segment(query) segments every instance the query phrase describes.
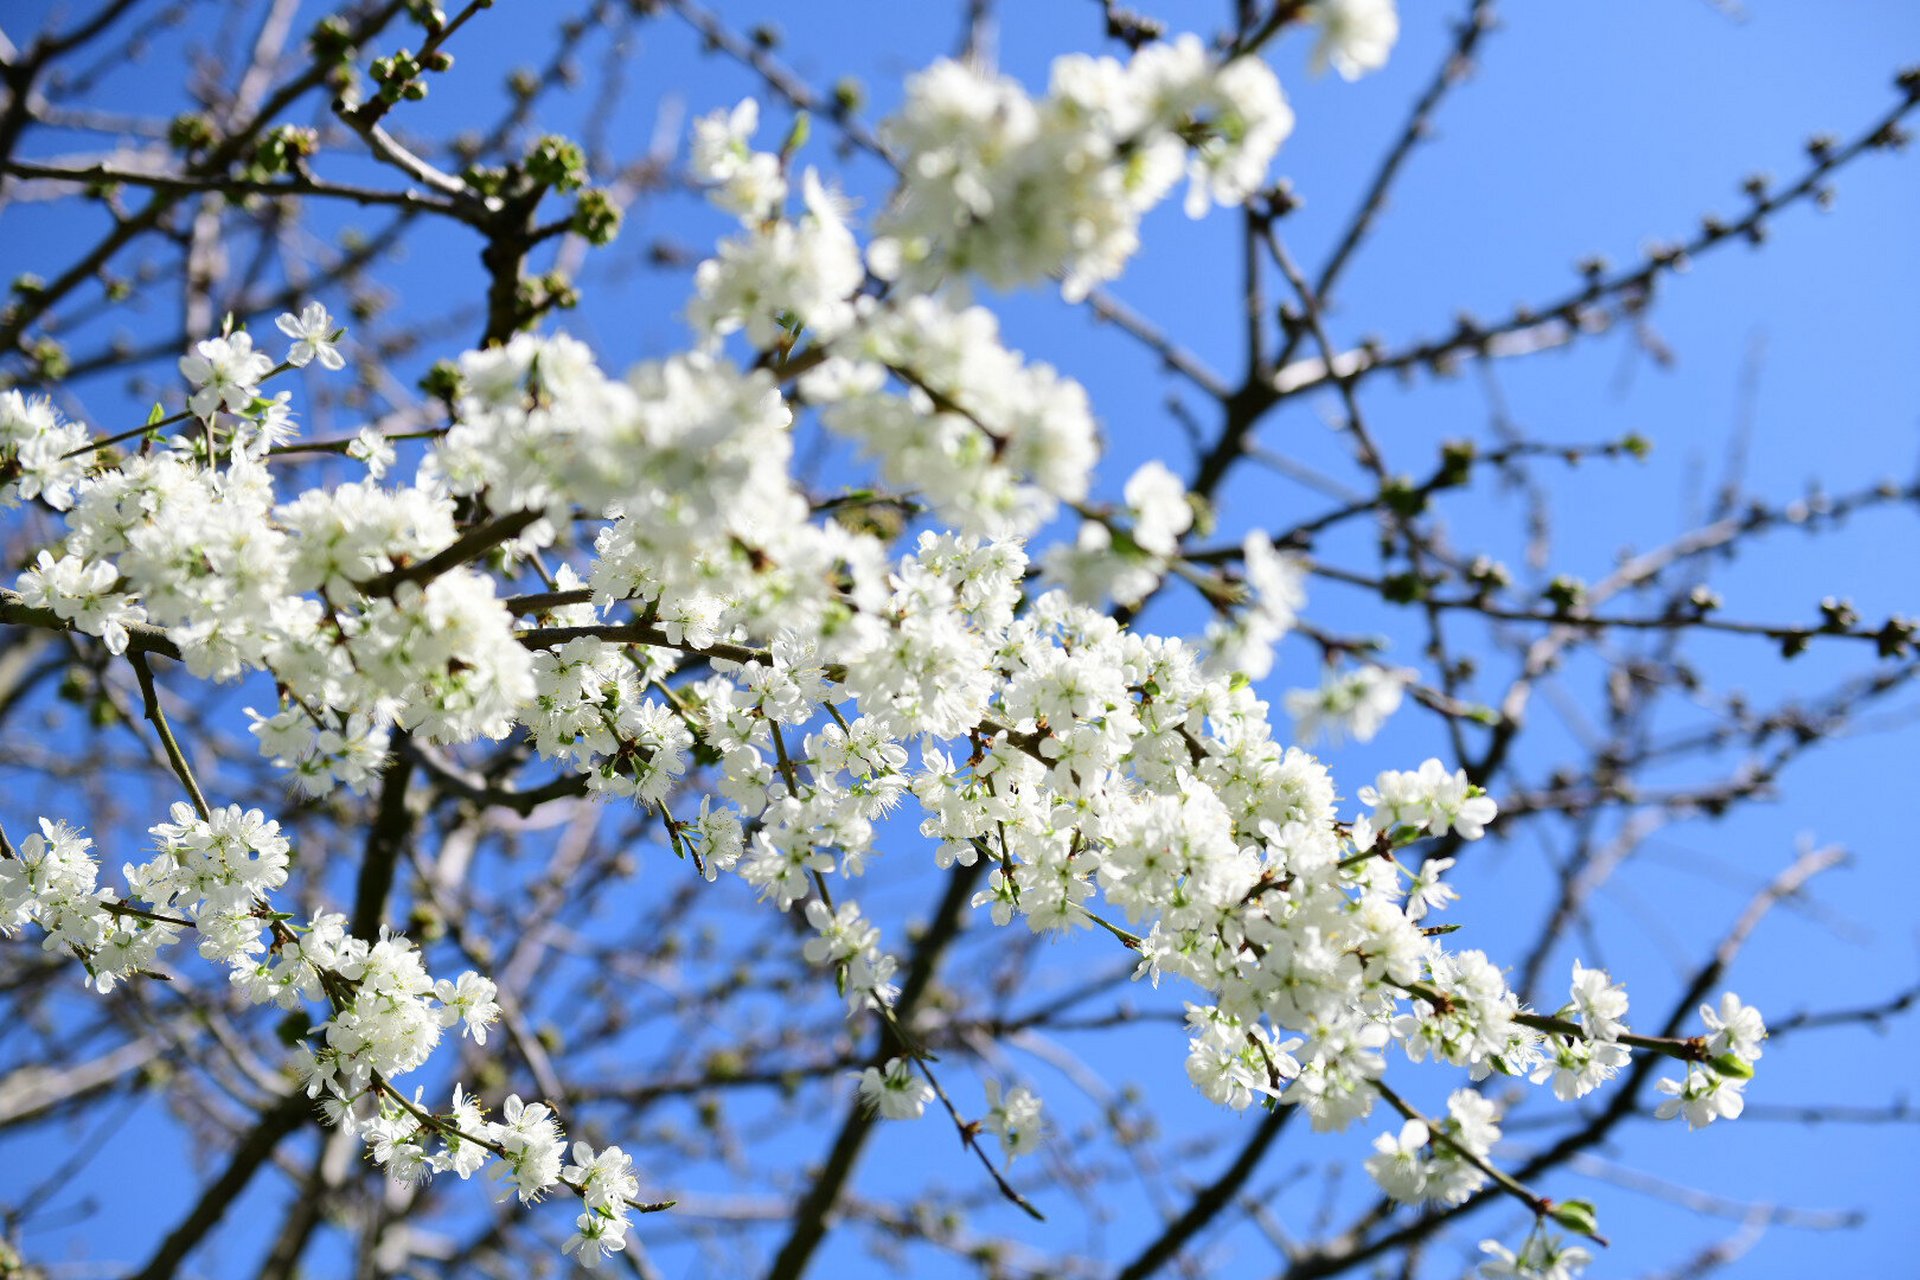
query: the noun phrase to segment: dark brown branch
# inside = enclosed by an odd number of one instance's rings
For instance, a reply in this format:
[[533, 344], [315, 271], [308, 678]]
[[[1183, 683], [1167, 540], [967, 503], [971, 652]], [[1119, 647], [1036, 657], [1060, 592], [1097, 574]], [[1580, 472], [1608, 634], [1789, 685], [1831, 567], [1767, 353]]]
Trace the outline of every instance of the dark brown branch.
[[[828, 1220], [878, 1120], [857, 1098], [849, 1107], [823, 1165], [796, 1208], [789, 1233], [767, 1274], [767, 1280], [799, 1280], [828, 1229]], [[945, 951], [959, 934], [975, 885], [988, 864], [983, 858], [968, 866], [955, 866], [950, 874], [946, 890], [926, 932], [915, 946], [894, 1010], [894, 1020], [908, 1029]], [[885, 1026], [869, 1065], [880, 1066], [906, 1049]]]

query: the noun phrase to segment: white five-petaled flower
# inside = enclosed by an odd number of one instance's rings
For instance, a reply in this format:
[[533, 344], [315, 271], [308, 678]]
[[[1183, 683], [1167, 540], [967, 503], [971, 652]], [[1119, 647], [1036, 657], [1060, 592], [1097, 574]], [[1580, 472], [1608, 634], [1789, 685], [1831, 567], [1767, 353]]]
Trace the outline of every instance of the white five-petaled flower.
[[1623, 986], [1613, 983], [1605, 970], [1585, 968], [1577, 959], [1574, 963], [1571, 990], [1571, 1006], [1590, 1038], [1597, 1040], [1615, 1041], [1626, 1028], [1623, 1019], [1628, 1007], [1628, 998]]
[[584, 1140], [573, 1143], [574, 1163], [565, 1167], [562, 1177], [580, 1187], [583, 1200], [589, 1208], [623, 1216], [628, 1202], [638, 1193], [638, 1181], [633, 1171], [632, 1159], [617, 1146], [610, 1146], [597, 1153]]
[[988, 1079], [985, 1085], [989, 1107], [988, 1113], [983, 1122], [986, 1129], [995, 1134], [1007, 1159], [1011, 1160], [1030, 1151], [1038, 1145], [1042, 1131], [1042, 1101], [1023, 1085], [1003, 1091], [998, 1080]]
[[1700, 1129], [1718, 1119], [1736, 1119], [1744, 1109], [1744, 1080], [1723, 1075], [1715, 1071], [1689, 1065], [1685, 1080], [1661, 1079], [1655, 1087], [1668, 1097], [1656, 1107], [1656, 1118], [1669, 1119], [1681, 1114], [1690, 1129]]
[[435, 984], [435, 996], [443, 1005], [439, 1015], [442, 1025], [450, 1026], [456, 1021], [464, 1023], [464, 1032], [478, 1044], [484, 1045], [487, 1037], [487, 1027], [497, 1019], [501, 1011], [494, 998], [498, 991], [492, 981], [473, 971], [466, 971], [455, 981], [441, 980]]
[[298, 315], [287, 313], [277, 317], [276, 326], [282, 333], [295, 340], [287, 355], [287, 361], [291, 366], [302, 368], [316, 360], [328, 371], [338, 371], [344, 367], [345, 360], [335, 344], [342, 332], [321, 302], [315, 301], [307, 303]]
[[629, 1225], [627, 1218], [589, 1211], [577, 1215], [575, 1232], [563, 1246], [562, 1252], [575, 1255], [583, 1266], [596, 1269], [601, 1261], [626, 1247], [626, 1235]]
[[1427, 1163], [1423, 1155], [1431, 1137], [1428, 1125], [1420, 1120], [1407, 1120], [1398, 1134], [1384, 1133], [1374, 1138], [1373, 1147], [1377, 1154], [1365, 1161], [1368, 1172], [1387, 1195], [1402, 1203], [1415, 1203], [1423, 1198], [1428, 1176]]
[[1456, 863], [1454, 858], [1430, 858], [1421, 863], [1409, 888], [1406, 913], [1408, 919], [1417, 922], [1431, 910], [1442, 910], [1450, 903], [1458, 900], [1459, 895], [1453, 887], [1442, 882], [1441, 876]]
[[56, 560], [48, 550], [39, 551], [34, 566], [20, 576], [19, 592], [29, 607], [50, 608], [63, 620], [73, 623], [77, 629], [102, 637], [110, 653], [124, 653], [131, 639], [129, 628], [147, 621], [147, 611], [130, 596], [115, 589], [120, 576], [112, 565], [103, 561], [87, 561], [71, 553]]
[[196, 388], [187, 401], [194, 416], [207, 420], [220, 409], [236, 414], [248, 412], [258, 392], [258, 383], [272, 371], [273, 364], [264, 354], [254, 351], [252, 337], [242, 330], [227, 337], [207, 339], [196, 344], [194, 352], [180, 358], [179, 370]]
[[1729, 992], [1722, 994], [1718, 1010], [1703, 1004], [1700, 1008], [1701, 1017], [1713, 1034], [1708, 1038], [1709, 1051], [1715, 1055], [1730, 1053], [1750, 1063], [1762, 1056], [1761, 1042], [1768, 1034], [1762, 1016], [1756, 1008], [1744, 1004], [1736, 994]]
[[908, 1119], [920, 1117], [935, 1095], [933, 1089], [914, 1072], [911, 1060], [904, 1058], [894, 1058], [885, 1064], [885, 1068], [867, 1067], [860, 1076], [859, 1097], [870, 1110], [887, 1119]]
[[370, 425], [362, 428], [346, 448], [347, 455], [364, 463], [373, 479], [381, 479], [397, 460], [397, 451], [387, 437], [376, 428]]

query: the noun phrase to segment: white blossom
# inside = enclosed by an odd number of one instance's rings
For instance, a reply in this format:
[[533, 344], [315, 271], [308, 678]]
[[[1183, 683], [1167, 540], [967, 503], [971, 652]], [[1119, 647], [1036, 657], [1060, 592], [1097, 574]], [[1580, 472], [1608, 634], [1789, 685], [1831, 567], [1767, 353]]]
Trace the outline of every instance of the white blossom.
[[1487, 1280], [1577, 1280], [1591, 1260], [1591, 1252], [1580, 1246], [1567, 1244], [1558, 1237], [1537, 1229], [1527, 1240], [1518, 1255], [1494, 1240], [1483, 1240], [1479, 1246], [1489, 1259], [1479, 1267], [1479, 1275]]
[[346, 448], [347, 455], [365, 463], [371, 477], [376, 480], [383, 478], [389, 469], [393, 467], [397, 459], [397, 450], [387, 437], [372, 426], [367, 426], [358, 431]]
[[65, 421], [46, 397], [27, 397], [17, 390], [0, 391], [0, 510], [38, 498], [58, 511], [70, 508], [74, 489], [89, 467], [89, 435], [82, 425]]
[[1714, 1055], [1730, 1054], [1750, 1063], [1760, 1058], [1763, 1052], [1761, 1044], [1768, 1034], [1763, 1018], [1757, 1009], [1744, 1003], [1731, 991], [1722, 995], [1717, 1009], [1704, 1003], [1698, 1011], [1712, 1034], [1708, 1038], [1708, 1051]]
[[858, 1091], [861, 1102], [873, 1113], [885, 1119], [918, 1119], [935, 1096], [933, 1089], [915, 1073], [912, 1062], [905, 1058], [893, 1058], [882, 1067], [868, 1067], [860, 1074]]
[[251, 336], [242, 330], [225, 337], [207, 339], [197, 343], [192, 354], [182, 357], [179, 363], [180, 371], [196, 388], [188, 400], [189, 408], [198, 418], [209, 419], [220, 409], [233, 414], [246, 414], [258, 394], [259, 384], [272, 370], [273, 364], [265, 355], [254, 350]]
[[1322, 29], [1312, 57], [1313, 69], [1317, 75], [1331, 65], [1345, 80], [1352, 81], [1385, 65], [1400, 32], [1395, 0], [1317, 0], [1308, 7], [1308, 17]]
[[285, 335], [295, 340], [286, 358], [288, 364], [300, 369], [317, 360], [323, 368], [333, 372], [344, 368], [345, 359], [335, 344], [343, 331], [339, 329], [323, 304], [316, 301], [307, 303], [297, 316], [291, 313], [283, 314], [276, 319], [276, 327]]
[[984, 1127], [995, 1135], [1006, 1158], [1011, 1160], [1032, 1150], [1039, 1145], [1043, 1130], [1041, 1100], [1026, 1087], [1017, 1085], [1004, 1091], [998, 1080], [988, 1079], [985, 1084], [988, 1106]]
[[1329, 666], [1318, 689], [1291, 690], [1286, 694], [1284, 704], [1294, 723], [1296, 736], [1306, 743], [1325, 741], [1337, 747], [1349, 738], [1360, 743], [1370, 742], [1387, 720], [1401, 706], [1403, 690], [1413, 677], [1412, 671], [1363, 664], [1343, 673]]
[[693, 123], [690, 168], [695, 179], [712, 187], [711, 196], [715, 203], [750, 223], [770, 216], [785, 198], [786, 186], [778, 155], [753, 151], [748, 144], [759, 125], [758, 101], [746, 98], [730, 110], [720, 110], [698, 118]]
[[1655, 1114], [1660, 1120], [1682, 1115], [1690, 1130], [1704, 1127], [1716, 1120], [1738, 1118], [1744, 1109], [1744, 1080], [1724, 1075], [1712, 1069], [1690, 1065], [1683, 1079], [1664, 1078], [1656, 1082], [1656, 1089], [1667, 1097], [1656, 1106]]
[[1416, 1203], [1423, 1198], [1428, 1179], [1427, 1161], [1424, 1154], [1430, 1139], [1429, 1127], [1422, 1120], [1407, 1120], [1397, 1134], [1382, 1134], [1372, 1143], [1376, 1153], [1365, 1162], [1368, 1173], [1388, 1196], [1404, 1203]]

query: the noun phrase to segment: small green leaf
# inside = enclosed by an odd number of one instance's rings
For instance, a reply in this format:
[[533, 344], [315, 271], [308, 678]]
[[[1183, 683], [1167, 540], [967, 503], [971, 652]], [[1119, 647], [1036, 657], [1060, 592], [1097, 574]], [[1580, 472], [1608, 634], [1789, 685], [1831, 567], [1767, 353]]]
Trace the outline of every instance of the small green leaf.
[[811, 123], [809, 112], [800, 111], [795, 114], [792, 126], [782, 145], [780, 153], [783, 159], [793, 156], [807, 141], [810, 135]]

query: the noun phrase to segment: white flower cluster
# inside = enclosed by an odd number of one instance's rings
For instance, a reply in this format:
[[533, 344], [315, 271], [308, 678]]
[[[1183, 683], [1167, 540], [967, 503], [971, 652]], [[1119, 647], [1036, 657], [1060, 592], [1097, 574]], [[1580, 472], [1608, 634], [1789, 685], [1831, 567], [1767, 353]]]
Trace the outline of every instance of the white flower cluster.
[[1017, 287], [1057, 273], [1070, 299], [1115, 276], [1138, 247], [1139, 220], [1185, 175], [1191, 180], [1186, 209], [1196, 217], [1212, 203], [1240, 204], [1258, 189], [1276, 152], [1293, 127], [1293, 116], [1271, 71], [1257, 57], [1215, 59], [1195, 35], [1143, 47], [1129, 63], [1078, 54], [1055, 60], [1047, 96], [1036, 99], [1015, 81], [966, 64], [944, 60], [908, 81], [906, 105], [881, 131], [898, 158], [902, 176], [899, 191], [879, 221], [872, 263], [880, 276], [919, 285], [973, 274], [995, 288]]
[[59, 511], [70, 507], [73, 487], [91, 465], [84, 452], [92, 441], [85, 427], [63, 420], [48, 400], [9, 390], [0, 392], [0, 511], [37, 498]]
[[184, 802], [152, 830], [158, 850], [152, 861], [124, 868], [131, 898], [147, 904], [139, 907], [97, 884], [98, 867], [87, 852], [93, 843], [65, 824], [47, 819], [12, 857], [0, 859], [0, 933], [33, 921], [47, 932], [46, 945], [78, 951], [99, 991], [146, 967], [189, 926], [199, 931], [201, 954], [228, 966], [233, 985], [251, 1001], [291, 1008], [326, 1004], [330, 1016], [315, 1029], [321, 1042], [296, 1048], [291, 1068], [330, 1120], [361, 1137], [376, 1162], [403, 1182], [451, 1171], [464, 1180], [499, 1156], [496, 1171], [526, 1203], [561, 1185], [579, 1194], [584, 1206], [568, 1249], [590, 1263], [623, 1246], [639, 1186], [628, 1158], [615, 1146], [596, 1153], [584, 1141], [573, 1144], [574, 1164], [562, 1165], [567, 1146], [549, 1107], [510, 1096], [501, 1122], [487, 1121], [478, 1102], [456, 1084], [450, 1110], [436, 1116], [390, 1083], [425, 1063], [446, 1029], [458, 1024], [479, 1044], [499, 1014], [494, 983], [472, 971], [436, 983], [411, 940], [389, 935], [371, 943], [347, 934], [345, 917], [325, 911], [298, 927], [268, 907], [268, 895], [286, 880], [291, 850], [277, 823], [231, 805], [202, 819]]
[[1140, 467], [1126, 483], [1123, 496], [1133, 525], [1116, 538], [1114, 527], [1104, 520], [1084, 520], [1074, 545], [1059, 544], [1049, 550], [1042, 562], [1048, 580], [1064, 588], [1077, 602], [1095, 606], [1108, 599], [1124, 607], [1139, 604], [1159, 583], [1179, 550], [1179, 538], [1193, 526], [1194, 511], [1184, 485], [1162, 462], [1151, 461]]
[[1292, 630], [1306, 602], [1304, 564], [1298, 556], [1278, 550], [1267, 536], [1256, 529], [1243, 539], [1242, 560], [1250, 600], [1247, 606], [1209, 624], [1207, 635], [1209, 673], [1219, 675], [1242, 673], [1253, 680], [1264, 679], [1272, 670], [1275, 645]]
[[[1145, 47], [1133, 60], [1062, 58], [1045, 99], [956, 63], [920, 75], [885, 133], [903, 172], [867, 260], [888, 283], [871, 289], [844, 209], [812, 172], [801, 177], [804, 214], [786, 221], [783, 159], [752, 151], [750, 105], [696, 126], [693, 170], [743, 225], [696, 277], [696, 349], [609, 379], [580, 342], [527, 335], [461, 357], [453, 420], [403, 485], [388, 441], [356, 439], [369, 479], [279, 497], [270, 449], [292, 429], [285, 402], [258, 393], [276, 367], [239, 331], [202, 342], [182, 364], [201, 429], [120, 460], [68, 458], [89, 436], [14, 393], [0, 399], [0, 493], [65, 512], [65, 536], [19, 579], [22, 597], [108, 644], [176, 645], [199, 678], [270, 674], [281, 701], [253, 718], [261, 749], [310, 794], [368, 785], [399, 729], [430, 745], [525, 734], [543, 759], [593, 792], [660, 810], [672, 846], [710, 878], [732, 873], [781, 910], [804, 910], [807, 960], [831, 973], [852, 1017], [892, 1018], [897, 964], [854, 896], [883, 817], [912, 802], [936, 866], [987, 866], [975, 906], [1036, 932], [1102, 928], [1139, 954], [1139, 975], [1190, 982], [1188, 1075], [1223, 1105], [1297, 1102], [1320, 1130], [1345, 1128], [1384, 1096], [1389, 1050], [1585, 1095], [1650, 1046], [1690, 1062], [1661, 1114], [1732, 1116], [1765, 1026], [1732, 996], [1707, 1014], [1710, 1053], [1631, 1035], [1621, 988], [1576, 964], [1570, 1005], [1550, 1018], [1525, 1009], [1486, 954], [1451, 950], [1421, 921], [1455, 899], [1444, 856], [1403, 867], [1397, 853], [1423, 838], [1479, 839], [1498, 814], [1493, 798], [1438, 761], [1379, 775], [1346, 817], [1324, 765], [1280, 740], [1252, 688], [1305, 604], [1303, 565], [1256, 530], [1243, 544], [1244, 584], [1200, 644], [1128, 630], [1093, 605], [1138, 602], [1177, 564], [1197, 508], [1165, 465], [1148, 463], [1124, 485], [1125, 511], [1083, 523], [1078, 544], [1045, 560], [1053, 590], [1037, 592], [1023, 537], [1088, 492], [1098, 439], [1084, 390], [1003, 346], [992, 314], [963, 302], [966, 275], [1003, 287], [1059, 272], [1074, 293], [1119, 271], [1144, 210], [1187, 173], [1195, 205], [1248, 198], [1292, 121], [1270, 71], [1252, 55], [1216, 60], [1190, 37]], [[405, 936], [358, 939], [330, 912], [297, 926], [270, 906], [292, 859], [276, 824], [254, 811], [177, 808], [148, 864], [125, 871], [138, 908], [100, 887], [86, 839], [52, 822], [0, 864], [0, 928], [37, 924], [110, 987], [190, 927], [250, 1000], [328, 1009], [298, 1065], [307, 1088], [400, 1179], [494, 1167], [524, 1201], [564, 1184], [584, 1203], [568, 1248], [590, 1263], [624, 1247], [638, 1182], [620, 1149], [569, 1148], [549, 1107], [511, 1097], [495, 1122], [463, 1091], [439, 1114], [394, 1088], [458, 1022], [479, 1042], [499, 1008], [480, 974], [435, 982]], [[792, 476], [794, 411], [810, 406], [934, 516], [907, 554], [816, 509]], [[1462, 1088], [1441, 1120], [1410, 1118], [1368, 1165], [1396, 1198], [1456, 1204], [1483, 1186], [1497, 1129], [1492, 1104]], [[1366, 739], [1399, 701], [1401, 674], [1368, 667], [1289, 707], [1298, 719]], [[859, 1095], [885, 1118], [920, 1116], [935, 1095], [926, 1063], [900, 1056], [861, 1073]], [[1040, 1099], [990, 1081], [982, 1127], [1013, 1157], [1040, 1141]], [[281, 319], [289, 367], [341, 364], [333, 320], [317, 305]], [[769, 352], [744, 370], [721, 351], [734, 330]], [[1512, 1266], [1575, 1256], [1529, 1242]], [[1315, 6], [1330, 34], [1357, 6]], [[1366, 66], [1375, 47], [1352, 35], [1342, 56]]]
[[694, 121], [690, 162], [691, 176], [710, 187], [709, 198], [750, 225], [774, 216], [787, 193], [787, 184], [778, 155], [751, 150], [750, 142], [759, 125], [759, 104], [748, 98], [729, 111], [717, 111]]
[[1415, 677], [1412, 671], [1364, 663], [1344, 672], [1329, 666], [1318, 689], [1295, 689], [1286, 694], [1283, 705], [1294, 722], [1296, 736], [1305, 743], [1324, 741], [1336, 747], [1348, 739], [1362, 743], [1372, 740], [1401, 704], [1406, 685]]
[[1437, 1130], [1421, 1119], [1407, 1120], [1398, 1134], [1381, 1134], [1372, 1144], [1377, 1154], [1365, 1161], [1368, 1172], [1388, 1195], [1401, 1203], [1416, 1204], [1431, 1201], [1448, 1206], [1460, 1204], [1488, 1183], [1488, 1176], [1481, 1168], [1499, 1135], [1495, 1104], [1471, 1089], [1456, 1090], [1448, 1099], [1448, 1118]]
[[956, 308], [942, 299], [922, 295], [886, 308], [873, 308], [871, 318], [831, 349], [838, 354], [802, 379], [802, 394], [823, 407], [822, 423], [860, 443], [890, 483], [921, 494], [939, 517], [967, 531], [994, 534], [1030, 534], [1053, 515], [1059, 503], [1083, 500], [1098, 451], [1096, 429], [1085, 389], [1045, 364], [1031, 364], [1000, 343], [997, 318], [982, 307]]
[[848, 330], [857, 314], [852, 300], [867, 278], [860, 250], [837, 202], [826, 190], [814, 169], [808, 169], [801, 180], [805, 214], [798, 220], [771, 219], [720, 242], [718, 256], [701, 263], [694, 278], [698, 295], [689, 308], [688, 319], [696, 329], [718, 338], [743, 328], [750, 343], [764, 349], [803, 329], [816, 340], [828, 341]]
[[1690, 1130], [1703, 1127], [1718, 1119], [1737, 1119], [1744, 1109], [1743, 1089], [1753, 1061], [1761, 1057], [1767, 1032], [1762, 1015], [1731, 992], [1722, 995], [1718, 1008], [1702, 1004], [1699, 1012], [1709, 1031], [1707, 1049], [1710, 1057], [1706, 1066], [1690, 1062], [1682, 1080], [1662, 1079], [1655, 1087], [1668, 1097], [1655, 1110], [1661, 1120], [1683, 1115]]
[[124, 914], [117, 893], [98, 884], [98, 865], [88, 852], [93, 842], [65, 823], [41, 818], [38, 832], [26, 838], [15, 856], [0, 860], [0, 933], [11, 935], [30, 922], [43, 929], [45, 950], [66, 950], [79, 954], [88, 968], [89, 985], [104, 993], [119, 979], [148, 967], [160, 947], [178, 939], [178, 925]]

